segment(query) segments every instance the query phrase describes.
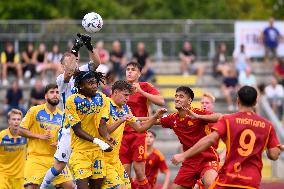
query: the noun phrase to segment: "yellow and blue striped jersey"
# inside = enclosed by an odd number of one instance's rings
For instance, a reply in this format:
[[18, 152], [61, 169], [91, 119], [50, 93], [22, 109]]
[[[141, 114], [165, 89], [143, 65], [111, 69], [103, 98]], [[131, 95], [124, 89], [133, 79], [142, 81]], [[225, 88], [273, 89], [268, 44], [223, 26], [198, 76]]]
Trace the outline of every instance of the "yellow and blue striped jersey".
[[[119, 159], [119, 152], [123, 135], [123, 133], [126, 122], [124, 122], [113, 132], [111, 134], [117, 141], [117, 145], [115, 146], [113, 146], [113, 150], [110, 152], [105, 152], [105, 158], [110, 164], [110, 161], [115, 162]], [[112, 124], [117, 121], [124, 116], [128, 114], [132, 114], [130, 108], [125, 104], [121, 107], [117, 106], [115, 102], [111, 99], [110, 100], [110, 104], [109, 108], [110, 116], [108, 121], [107, 124]], [[133, 118], [132, 119], [127, 121], [128, 122], [137, 122], [137, 118], [133, 116]]]
[[[86, 132], [92, 136], [100, 139], [100, 135], [98, 130], [101, 119], [106, 119], [106, 122], [109, 118], [109, 102], [106, 96], [102, 92], [97, 92], [94, 97], [87, 97], [81, 94], [74, 94], [68, 97], [66, 102], [64, 122], [64, 126], [67, 130], [70, 126], [71, 128], [79, 124], [81, 124], [81, 128]], [[71, 132], [71, 145], [72, 151], [98, 150], [99, 146], [80, 138], [76, 136], [72, 129], [71, 129], [70, 134]]]
[[11, 134], [9, 129], [6, 129], [0, 132], [0, 175], [10, 176], [14, 178], [23, 178], [24, 176], [24, 164], [26, 157], [26, 149], [27, 139], [23, 137], [19, 136], [14, 136]]
[[50, 112], [47, 107], [46, 104], [41, 104], [43, 105], [38, 105], [30, 108], [26, 115], [23, 119], [20, 125], [22, 127], [34, 133], [41, 134], [45, 134], [46, 132], [50, 132], [53, 138], [49, 140], [33, 139], [32, 138], [28, 139], [28, 155], [49, 156], [53, 156], [56, 150], [56, 149], [49, 144], [53, 143], [57, 141], [57, 134], [60, 128], [62, 120], [62, 113], [60, 109], [58, 108], [57, 107], [55, 112]]

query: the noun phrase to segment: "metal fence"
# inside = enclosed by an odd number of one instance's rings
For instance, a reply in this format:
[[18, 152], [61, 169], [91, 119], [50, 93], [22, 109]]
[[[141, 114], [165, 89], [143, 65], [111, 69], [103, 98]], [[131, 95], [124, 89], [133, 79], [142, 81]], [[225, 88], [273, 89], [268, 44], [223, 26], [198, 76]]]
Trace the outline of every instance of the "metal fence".
[[[129, 58], [135, 48], [137, 42], [144, 41], [146, 45], [147, 50], [155, 61], [172, 60], [176, 59], [181, 48], [184, 40], [189, 40], [192, 44], [199, 60], [206, 60], [214, 55], [215, 51], [215, 47], [218, 43], [223, 42], [227, 44], [229, 55], [232, 53], [234, 45], [234, 20], [106, 20], [101, 31], [93, 35], [95, 40], [104, 40], [107, 47], [110, 51], [112, 40], [120, 40], [127, 55]], [[13, 41], [17, 50], [22, 50], [27, 42], [31, 41], [38, 42], [44, 41], [48, 47], [54, 42], [59, 43], [62, 47], [75, 36], [76, 32], [84, 32], [80, 20], [0, 20], [0, 48], [3, 49], [4, 42], [9, 41]]]

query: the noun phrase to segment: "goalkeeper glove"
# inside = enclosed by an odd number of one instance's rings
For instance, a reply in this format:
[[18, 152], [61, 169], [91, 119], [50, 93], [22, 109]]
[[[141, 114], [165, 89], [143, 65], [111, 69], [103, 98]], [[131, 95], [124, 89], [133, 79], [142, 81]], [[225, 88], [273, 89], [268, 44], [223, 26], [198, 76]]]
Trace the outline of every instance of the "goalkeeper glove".
[[71, 54], [72, 53], [77, 57], [78, 57], [78, 53], [80, 49], [83, 45], [83, 42], [79, 39], [75, 39], [74, 42], [74, 44], [71, 50]]
[[91, 43], [91, 36], [87, 34], [83, 34], [77, 33], [77, 35], [81, 40], [84, 44], [88, 50], [92, 52], [93, 51], [93, 47]]

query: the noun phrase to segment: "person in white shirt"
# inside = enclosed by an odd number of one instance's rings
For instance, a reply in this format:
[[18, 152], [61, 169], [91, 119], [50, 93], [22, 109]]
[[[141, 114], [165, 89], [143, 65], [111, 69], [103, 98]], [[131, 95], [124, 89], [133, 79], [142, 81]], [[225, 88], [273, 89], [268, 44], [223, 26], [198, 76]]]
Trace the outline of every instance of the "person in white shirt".
[[246, 70], [247, 67], [249, 67], [250, 59], [246, 52], [245, 51], [245, 46], [242, 44], [241, 44], [239, 49], [235, 49], [233, 54], [235, 67], [238, 72], [238, 73], [242, 73], [241, 72]]
[[240, 72], [238, 79], [240, 86], [244, 86], [246, 85], [254, 87], [258, 86], [257, 85], [256, 78], [254, 74], [252, 74], [251, 68], [248, 66], [244, 71]]
[[[78, 69], [81, 71], [88, 71], [92, 70], [101, 71], [100, 64], [100, 59], [96, 51], [93, 47], [91, 43], [91, 37], [85, 34], [76, 34], [80, 39], [76, 39], [73, 47], [70, 54], [70, 52], [64, 53], [61, 62], [64, 72], [57, 77], [56, 82], [58, 86], [60, 93], [62, 104], [61, 102], [63, 111], [65, 107], [66, 100], [69, 96], [76, 92], [76, 88], [74, 86], [75, 81], [73, 77], [74, 72]], [[70, 132], [70, 128], [67, 129], [62, 127], [59, 132], [57, 148], [55, 155], [54, 153], [55, 161], [53, 167], [48, 170], [40, 187], [40, 189], [48, 188], [50, 184], [58, 174], [60, 174], [65, 167], [68, 161], [71, 154], [71, 149], [70, 145], [71, 141]], [[84, 44], [89, 51], [89, 54], [92, 60], [91, 62], [82, 66], [78, 67], [78, 53], [80, 49]], [[102, 140], [95, 138], [93, 142], [98, 145], [104, 150], [108, 150], [110, 146]]]

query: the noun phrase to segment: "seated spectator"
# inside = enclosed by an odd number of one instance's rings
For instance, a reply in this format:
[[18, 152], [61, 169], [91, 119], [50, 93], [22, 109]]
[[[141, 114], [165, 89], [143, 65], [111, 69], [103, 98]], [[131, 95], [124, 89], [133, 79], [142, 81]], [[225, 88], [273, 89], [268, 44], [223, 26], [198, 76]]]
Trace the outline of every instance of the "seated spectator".
[[17, 75], [19, 80], [19, 84], [22, 86], [24, 82], [23, 83], [22, 67], [20, 63], [19, 54], [15, 52], [12, 43], [7, 43], [6, 46], [5, 50], [1, 53], [2, 72], [3, 85], [5, 86], [9, 85], [8, 84], [7, 76], [10, 71], [16, 72]]
[[274, 73], [274, 74], [278, 81], [283, 87], [284, 85], [284, 60], [280, 58], [276, 59], [275, 58]]
[[235, 67], [239, 74], [243, 71], [245, 71], [248, 66], [249, 68], [250, 59], [246, 53], [245, 51], [245, 47], [242, 43], [242, 45], [240, 45], [240, 49], [239, 50], [235, 49], [233, 55], [234, 59], [234, 63]]
[[121, 48], [121, 46], [120, 42], [116, 40], [116, 41], [113, 42], [112, 46], [112, 50], [110, 54], [110, 60], [112, 64], [112, 68], [116, 75], [121, 79], [124, 77], [124, 71], [123, 73], [124, 67], [125, 67], [127, 63], [127, 58], [126, 60], [125, 54]]
[[223, 80], [222, 89], [224, 96], [225, 96], [228, 107], [228, 111], [234, 111], [235, 109], [235, 108], [234, 104], [233, 99], [237, 98], [236, 97], [239, 86], [238, 83], [238, 79], [237, 74], [235, 70], [231, 68], [229, 68], [226, 75], [225, 75]]
[[96, 49], [99, 56], [102, 64], [107, 64], [109, 60], [109, 52], [105, 49], [104, 48], [104, 42], [102, 41], [98, 41], [96, 44], [96, 48], [94, 49]]
[[218, 48], [218, 52], [216, 54], [213, 59], [213, 73], [214, 77], [220, 76], [218, 75], [224, 76], [226, 75], [229, 68], [229, 64], [228, 59], [226, 53], [227, 52], [226, 45], [225, 43], [221, 43]]
[[48, 53], [48, 58], [47, 56], [48, 63], [49, 64], [47, 64], [45, 69], [47, 70], [51, 70], [55, 72], [57, 77], [62, 71], [62, 67], [60, 61], [62, 57], [62, 53], [59, 52], [59, 47], [56, 43], [54, 46], [53, 44], [52, 51]]
[[44, 43], [40, 43], [38, 48], [39, 49], [35, 51], [33, 59], [33, 63], [34, 61], [36, 65], [36, 72], [41, 74], [43, 80], [45, 72], [48, 66], [48, 61], [47, 56], [48, 58], [48, 52], [46, 51], [46, 47]]
[[194, 64], [196, 57], [194, 50], [192, 48], [191, 44], [187, 41], [185, 41], [183, 45], [183, 47], [180, 53], [179, 52], [179, 57], [181, 61], [181, 71], [184, 76], [190, 75], [189, 74], [189, 73], [193, 74], [197, 74], [200, 78], [203, 75], [204, 69], [201, 65], [198, 65]]
[[45, 103], [45, 99], [44, 86], [41, 80], [42, 79], [37, 79], [34, 86], [31, 90], [30, 97], [30, 106], [40, 105], [41, 104]]
[[143, 42], [139, 42], [137, 45], [137, 51], [133, 53], [133, 59], [140, 64], [142, 69], [141, 72], [142, 76], [141, 74], [140, 80], [141, 82], [145, 82], [151, 80], [155, 74], [153, 70], [150, 67], [150, 63], [149, 56], [148, 52], [145, 51], [145, 44]]
[[22, 53], [21, 55], [23, 69], [24, 73], [24, 77], [27, 79], [33, 78], [35, 76], [36, 72], [36, 67], [35, 62], [33, 62], [34, 51], [34, 47], [32, 43], [28, 43], [27, 47], [26, 48]]
[[21, 88], [19, 88], [17, 80], [14, 80], [12, 83], [11, 87], [7, 90], [6, 97], [4, 103], [5, 103], [4, 107], [4, 111], [7, 113], [13, 108], [21, 110], [24, 115], [26, 111], [25, 110], [24, 105], [23, 92]]
[[240, 73], [238, 78], [240, 86], [249, 85], [247, 86], [257, 87], [257, 84], [256, 79], [254, 74], [252, 74], [251, 69], [252, 68], [248, 67], [244, 70], [246, 71], [243, 71]]
[[283, 111], [283, 103], [284, 93], [284, 89], [282, 85], [278, 84], [277, 79], [274, 77], [272, 77], [270, 83], [270, 84], [265, 87], [265, 95], [268, 99], [270, 103], [273, 110], [280, 119]]

